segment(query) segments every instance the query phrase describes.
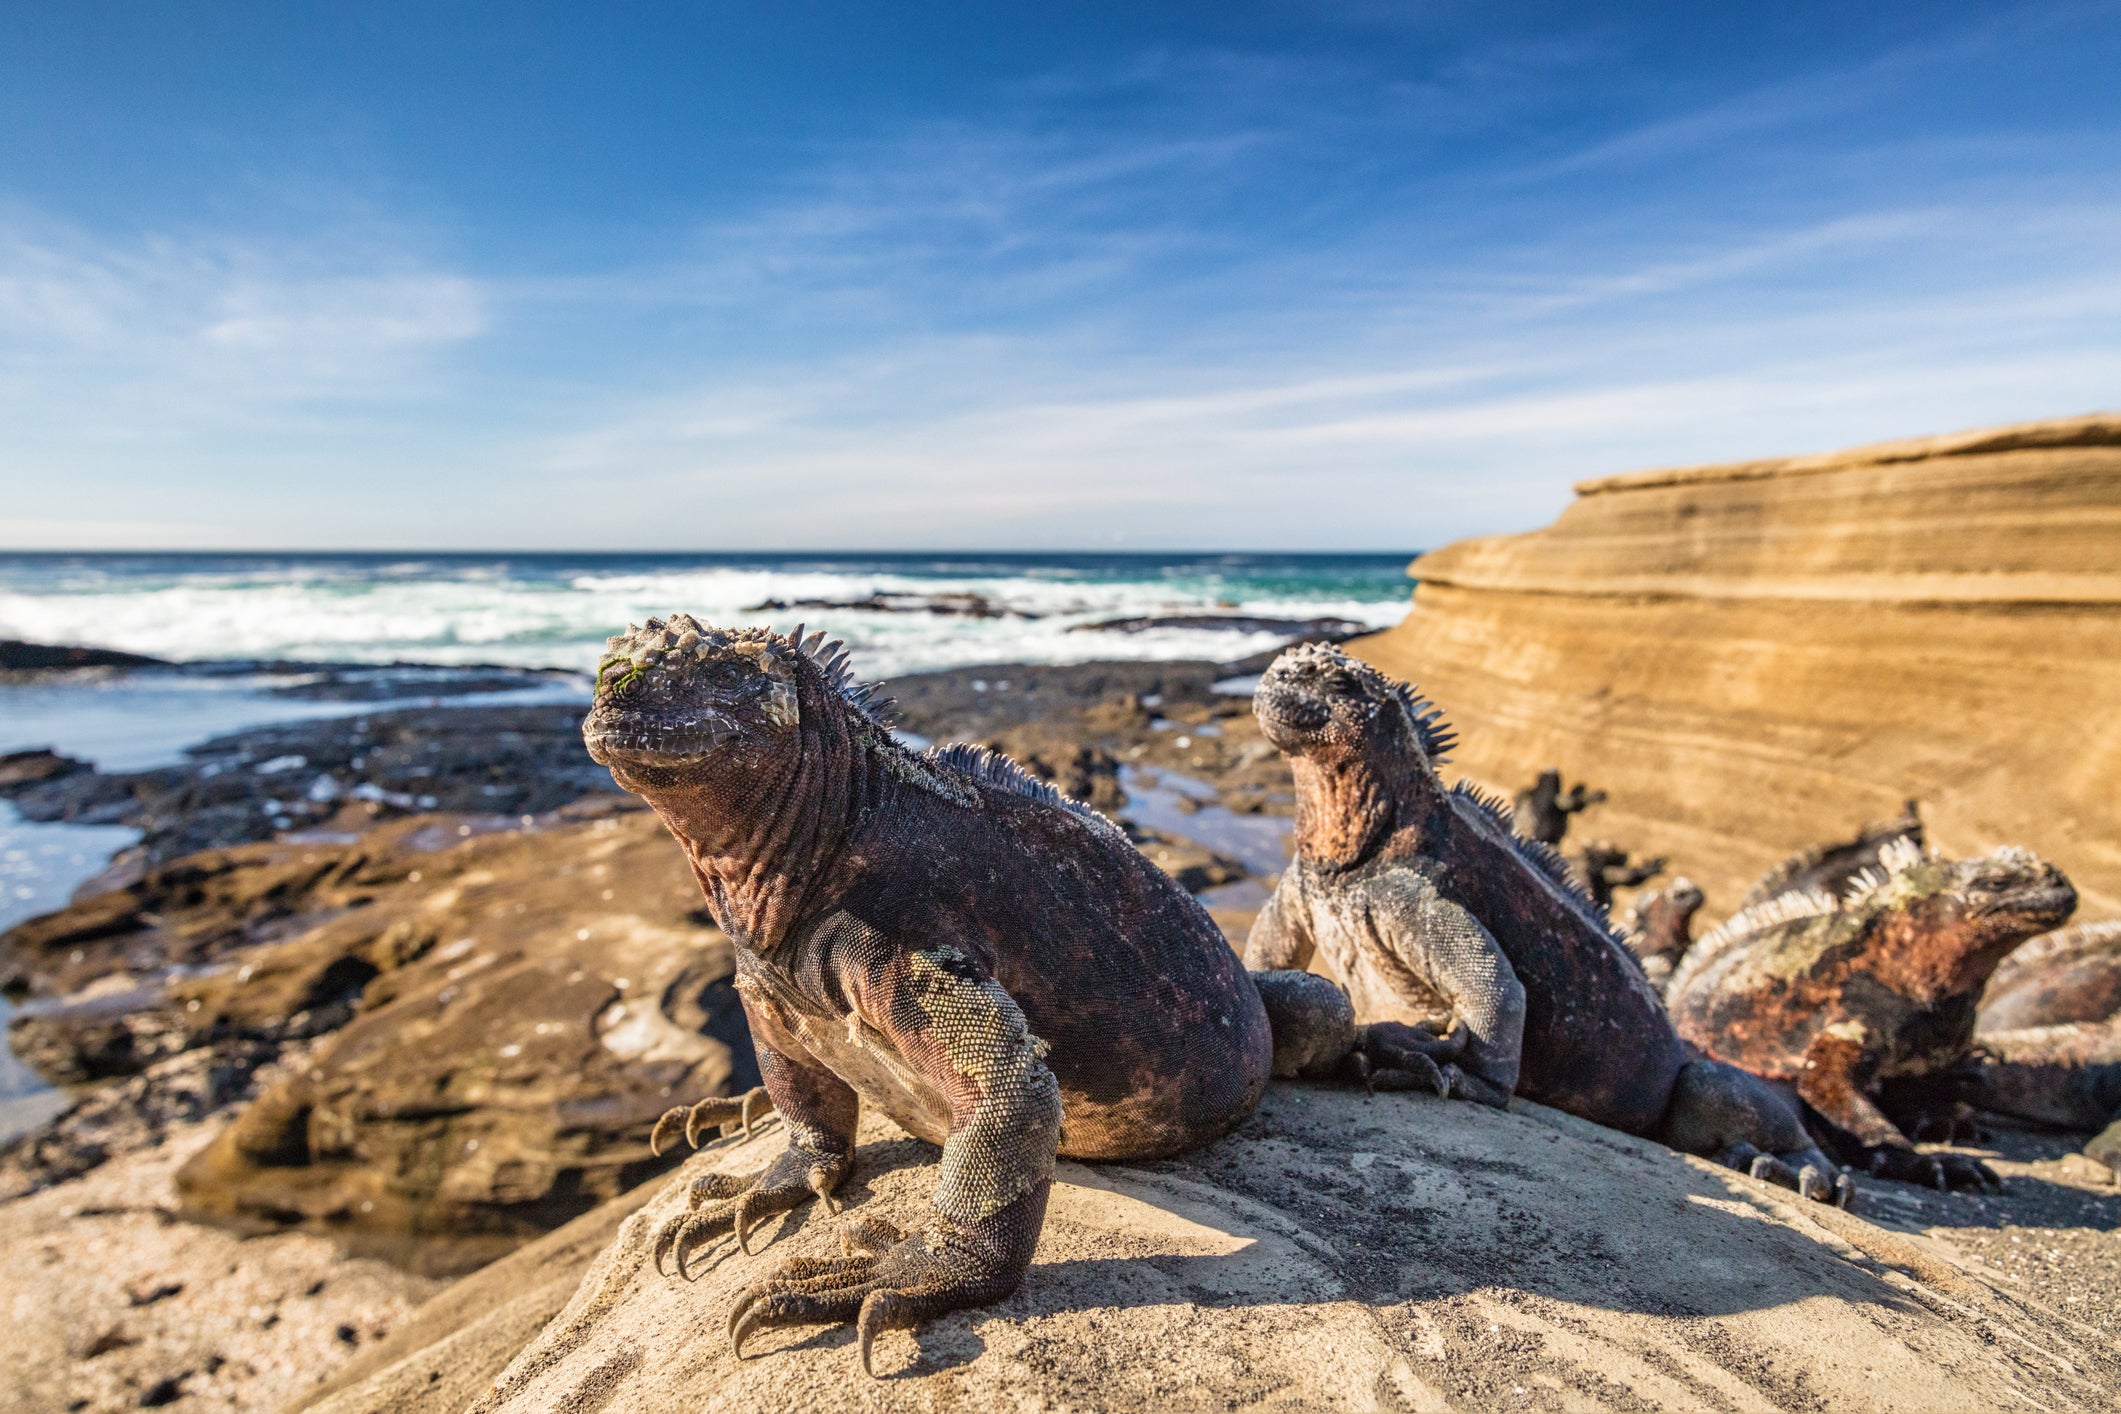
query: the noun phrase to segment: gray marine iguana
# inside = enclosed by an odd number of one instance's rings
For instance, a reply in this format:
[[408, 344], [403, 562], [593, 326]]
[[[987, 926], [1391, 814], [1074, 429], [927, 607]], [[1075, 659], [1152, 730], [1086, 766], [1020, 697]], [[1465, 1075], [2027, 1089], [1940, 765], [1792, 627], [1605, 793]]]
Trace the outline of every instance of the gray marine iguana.
[[[852, 1164], [858, 1107], [866, 1102], [943, 1151], [931, 1218], [910, 1236], [870, 1220], [844, 1231], [842, 1257], [793, 1259], [741, 1296], [728, 1318], [734, 1346], [762, 1327], [854, 1320], [864, 1369], [877, 1333], [1008, 1295], [1026, 1272], [1042, 1223], [1056, 1156], [1134, 1160], [1172, 1155], [1219, 1138], [1254, 1110], [1270, 1074], [1364, 1074], [1383, 1088], [1449, 1087], [1420, 1037], [1357, 1027], [1347, 998], [1327, 980], [1298, 973], [1250, 978], [1206, 911], [1099, 814], [980, 746], [912, 751], [893, 738], [873, 689], [851, 680], [841, 644], [753, 628], [721, 631], [681, 614], [612, 638], [583, 730], [589, 753], [657, 812], [688, 857], [714, 917], [736, 945], [737, 979], [767, 1095], [789, 1131], [787, 1149], [756, 1179], [710, 1174], [691, 1185], [689, 1210], [656, 1234], [656, 1265], [724, 1232], [746, 1245], [752, 1224], [816, 1198], [828, 1206]], [[659, 1130], [742, 1118], [743, 1103], [723, 1100], [669, 1114]]]
[[1814, 1145], [1791, 1098], [1759, 1078], [1692, 1053], [1675, 1032], [1643, 970], [1549, 848], [1513, 834], [1506, 808], [1467, 785], [1445, 787], [1435, 770], [1455, 738], [1432, 705], [1371, 667], [1327, 645], [1285, 651], [1264, 673], [1254, 695], [1255, 713], [1268, 740], [1287, 754], [1297, 786], [1296, 855], [1248, 936], [1246, 964], [1255, 969], [1300, 968], [1319, 958], [1347, 988], [1359, 1017], [1446, 1033], [1456, 1052], [1450, 1078], [1452, 1095], [1503, 1106], [1512, 1093], [1750, 1171], [1822, 1201], [1847, 1202], [1853, 1186]]
[[1593, 840], [1565, 860], [1572, 878], [1595, 906], [1603, 912], [1610, 912], [1616, 888], [1638, 887], [1663, 872], [1667, 862], [1663, 856], [1631, 863], [1630, 852], [1606, 841]]
[[1640, 896], [1621, 923], [1622, 941], [1642, 965], [1645, 975], [1661, 993], [1677, 963], [1692, 944], [1693, 920], [1706, 901], [1703, 891], [1687, 877], [1676, 877], [1661, 889]]
[[1564, 792], [1560, 770], [1549, 768], [1540, 773], [1534, 784], [1514, 797], [1512, 820], [1514, 831], [1521, 836], [1551, 846], [1558, 846], [1566, 836], [1571, 817], [1605, 800], [1608, 794], [1602, 790], [1590, 790], [1580, 781]]
[[1950, 1073], [1966, 1057], [1974, 1033], [1977, 999], [2002, 957], [2022, 942], [2067, 920], [2076, 894], [2060, 871], [2021, 848], [1957, 862], [1936, 858], [1903, 837], [1880, 848], [1881, 867], [1858, 875], [1841, 898], [1817, 889], [1784, 894], [1741, 911], [1697, 942], [1679, 962], [1665, 995], [1680, 1034], [1707, 1053], [1795, 1087], [1840, 1156], [1879, 1175], [1946, 1188], [2001, 1186], [1988, 1166], [1964, 1154], [1920, 1154], [1881, 1103], [1887, 1085]]

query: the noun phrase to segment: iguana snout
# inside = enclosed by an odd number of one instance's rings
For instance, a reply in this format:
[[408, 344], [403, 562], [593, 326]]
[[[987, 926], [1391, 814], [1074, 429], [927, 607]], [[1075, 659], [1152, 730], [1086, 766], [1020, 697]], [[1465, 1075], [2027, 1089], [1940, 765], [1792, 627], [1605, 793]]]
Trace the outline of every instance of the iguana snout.
[[1985, 920], [2008, 921], [2016, 932], [2035, 924], [2041, 932], [2066, 922], [2077, 901], [2076, 891], [2059, 869], [2025, 849], [2007, 846], [1990, 855], [1967, 863], [1969, 876], [1964, 886], [1971, 916]]
[[1254, 695], [1255, 714], [1267, 739], [1282, 751], [1299, 755], [1336, 741], [1351, 743], [1360, 740], [1378, 708], [1390, 698], [1383, 684], [1370, 681], [1373, 672], [1329, 645], [1308, 645], [1283, 653], [1264, 673]]
[[795, 671], [787, 645], [757, 630], [717, 630], [684, 613], [665, 620], [655, 618], [610, 639], [599, 666], [593, 705], [582, 730], [590, 756], [619, 773], [690, 766], [746, 740], [767, 745], [798, 726], [800, 713]]

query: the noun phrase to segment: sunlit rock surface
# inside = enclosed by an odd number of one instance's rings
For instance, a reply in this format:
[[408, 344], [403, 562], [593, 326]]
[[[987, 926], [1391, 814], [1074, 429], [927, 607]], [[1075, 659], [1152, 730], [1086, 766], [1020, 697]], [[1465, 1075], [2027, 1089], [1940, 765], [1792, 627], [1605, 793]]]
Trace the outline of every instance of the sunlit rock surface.
[[[723, 1326], [736, 1293], [791, 1255], [836, 1253], [837, 1220], [810, 1209], [763, 1225], [748, 1257], [726, 1242], [695, 1260], [691, 1282], [653, 1270], [653, 1231], [683, 1206], [686, 1182], [709, 1167], [754, 1173], [783, 1145], [781, 1128], [697, 1157], [635, 1213], [586, 1217], [451, 1289], [305, 1404], [320, 1414], [515, 1410], [1382, 1409], [2107, 1408], [2121, 1370], [2108, 1337], [2035, 1302], [1949, 1245], [1800, 1200], [1731, 1172], [1533, 1105], [1502, 1112], [1427, 1097], [1274, 1086], [1257, 1115], [1226, 1140], [1180, 1160], [1144, 1166], [1060, 1164], [1045, 1230], [1030, 1275], [1010, 1299], [878, 1339], [876, 1382], [863, 1376], [846, 1326], [763, 1331], [734, 1359]], [[850, 1214], [917, 1224], [935, 1179], [935, 1150], [869, 1120], [849, 1187]], [[614, 1227], [616, 1233], [560, 1307], [560, 1272]], [[558, 1309], [515, 1351], [530, 1316]]]

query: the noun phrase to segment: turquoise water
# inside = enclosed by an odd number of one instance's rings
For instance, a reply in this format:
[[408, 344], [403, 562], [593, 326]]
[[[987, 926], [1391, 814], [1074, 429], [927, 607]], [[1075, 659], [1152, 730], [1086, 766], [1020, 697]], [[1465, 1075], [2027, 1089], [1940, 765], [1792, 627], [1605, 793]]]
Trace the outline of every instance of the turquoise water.
[[[881, 677], [977, 662], [1067, 662], [1103, 657], [1241, 657], [1274, 645], [1273, 636], [1169, 629], [1130, 634], [1069, 632], [1098, 619], [1219, 611], [1278, 617], [1338, 616], [1381, 627], [1397, 620], [1408, 602], [1407, 553], [1378, 555], [1188, 554], [1184, 555], [877, 554], [749, 555], [0, 555], [0, 637], [114, 647], [171, 659], [270, 658], [368, 662], [489, 663], [588, 670], [606, 637], [633, 621], [682, 609], [718, 624], [805, 621], [848, 641], [860, 672]], [[766, 601], [887, 599], [907, 606], [941, 594], [980, 594], [999, 615], [991, 618], [855, 609], [759, 609]]]

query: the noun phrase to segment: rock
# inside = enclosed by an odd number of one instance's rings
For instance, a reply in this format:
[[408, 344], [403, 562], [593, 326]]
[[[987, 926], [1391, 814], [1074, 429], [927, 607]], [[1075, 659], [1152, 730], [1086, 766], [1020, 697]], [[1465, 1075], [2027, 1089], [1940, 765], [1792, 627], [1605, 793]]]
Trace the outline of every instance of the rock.
[[[548, 813], [589, 796], [618, 796], [616, 785], [581, 749], [579, 706], [469, 706], [381, 710], [364, 716], [279, 723], [219, 737], [189, 751], [182, 766], [109, 776], [48, 752], [22, 753], [0, 762], [0, 789], [30, 821], [129, 825], [144, 831], [139, 858], [148, 865], [189, 854], [272, 838], [280, 834], [349, 838], [385, 821], [423, 812], [444, 811], [506, 818]], [[354, 669], [307, 686], [331, 698], [390, 686], [397, 678], [342, 679]], [[478, 687], [476, 676], [425, 683], [423, 690]]]
[[1401, 626], [1350, 644], [1351, 651], [1423, 686], [1460, 728], [1459, 769], [1495, 790], [1515, 784], [1531, 762], [1591, 777], [1610, 791], [1600, 828], [1632, 847], [1678, 860], [1724, 912], [1774, 860], [1920, 798], [1934, 844], [1958, 856], [2019, 842], [2058, 862], [2078, 884], [2090, 916], [2121, 915], [2121, 749], [2112, 711], [2121, 683], [2121, 417], [2105, 414], [1807, 457], [1645, 473], [1586, 482], [1555, 524], [1530, 534], [1464, 541], [1420, 557], [1415, 607]]
[[1070, 626], [1068, 632], [1114, 632], [1130, 634], [1159, 629], [1202, 630], [1252, 634], [1265, 633], [1284, 635], [1294, 641], [1339, 641], [1368, 631], [1367, 624], [1333, 617], [1306, 619], [1276, 618], [1234, 614], [1168, 614], [1107, 619]]
[[[83, 1094], [71, 1111], [0, 1154], [0, 1192], [34, 1189], [158, 1140], [172, 1124], [257, 1095], [233, 1126], [188, 1168], [180, 1186], [193, 1211], [262, 1230], [308, 1224], [356, 1247], [442, 1274], [486, 1262], [671, 1165], [646, 1152], [652, 1122], [670, 1104], [747, 1088], [757, 1080], [727, 939], [698, 916], [698, 889], [681, 854], [650, 814], [589, 811], [590, 818], [498, 832], [461, 817], [411, 817], [348, 845], [270, 843], [188, 857], [0, 938], [0, 956], [19, 985], [37, 993], [15, 1025], [23, 1056], [53, 1080], [122, 1077]], [[254, 1080], [276, 1056], [291, 1062]]]
[[298, 1233], [247, 1241], [232, 1233], [172, 1220], [171, 1173], [215, 1131], [213, 1123], [174, 1127], [166, 1144], [115, 1160], [86, 1176], [0, 1206], [0, 1322], [5, 1322], [8, 1369], [0, 1385], [0, 1414], [132, 1409], [167, 1382], [176, 1381], [176, 1408], [216, 1408], [267, 1414], [302, 1396], [339, 1364], [369, 1348], [436, 1291], [437, 1283], [370, 1260], [348, 1259], [324, 1238]]
[[0, 671], [31, 672], [99, 667], [157, 667], [168, 666], [164, 660], [110, 649], [84, 646], [36, 644], [14, 639], [0, 639]]
[[10, 790], [93, 769], [89, 763], [59, 754], [46, 747], [0, 754], [0, 790]]
[[585, 1270], [612, 1239], [621, 1224], [662, 1190], [660, 1180], [644, 1183], [444, 1289], [380, 1341], [365, 1347], [286, 1413], [366, 1408], [389, 1409], [395, 1414], [457, 1414], [483, 1394], [506, 1365], [571, 1299]]
[[696, 919], [697, 884], [654, 817], [634, 813], [539, 834], [494, 835], [453, 849], [437, 874], [266, 953], [250, 980], [226, 972], [182, 986], [212, 1033], [242, 1032], [252, 1016], [280, 1016], [315, 989], [318, 963], [332, 954], [376, 967], [351, 1021], [320, 1045], [309, 1065], [263, 1093], [178, 1179], [188, 1212], [264, 1227], [307, 1223], [354, 1247], [439, 1274], [475, 1267], [615, 1196], [676, 1160], [651, 1157], [646, 1140], [656, 1118], [671, 1105], [757, 1083], [727, 938]]
[[[767, 1224], [751, 1257], [724, 1243], [684, 1281], [655, 1272], [648, 1256], [655, 1227], [682, 1207], [686, 1181], [707, 1169], [754, 1172], [782, 1146], [777, 1130], [696, 1158], [619, 1228], [564, 1307], [503, 1369], [476, 1411], [843, 1409], [1601, 1409], [2107, 1407], [2121, 1364], [2103, 1335], [1999, 1286], [1948, 1245], [1811, 1204], [1733, 1173], [1532, 1105], [1506, 1113], [1419, 1097], [1274, 1086], [1257, 1116], [1220, 1144], [1177, 1161], [1141, 1166], [1061, 1164], [1035, 1266], [1012, 1298], [879, 1339], [876, 1382], [861, 1376], [848, 1327], [806, 1327], [759, 1333], [737, 1361], [722, 1326], [737, 1291], [792, 1255], [836, 1253], [836, 1220], [810, 1210]], [[435, 1342], [307, 1407], [337, 1414], [461, 1407], [416, 1397], [431, 1372], [460, 1400], [496, 1361], [461, 1307], [434, 1323]], [[869, 1119], [848, 1197], [859, 1214], [916, 1224], [934, 1180], [935, 1151]], [[500, 1316], [533, 1277], [501, 1283], [493, 1272], [479, 1303]]]
[[1243, 864], [1197, 845], [1150, 830], [1129, 830], [1129, 836], [1143, 854], [1191, 894], [1244, 879], [1247, 875]]
[[948, 592], [926, 595], [877, 591], [855, 599], [801, 598], [790, 601], [770, 598], [747, 608], [746, 613], [781, 613], [791, 610], [851, 611], [881, 613], [925, 613], [933, 615], [985, 619], [1039, 619], [1043, 614], [997, 604], [987, 596], [976, 592]]

